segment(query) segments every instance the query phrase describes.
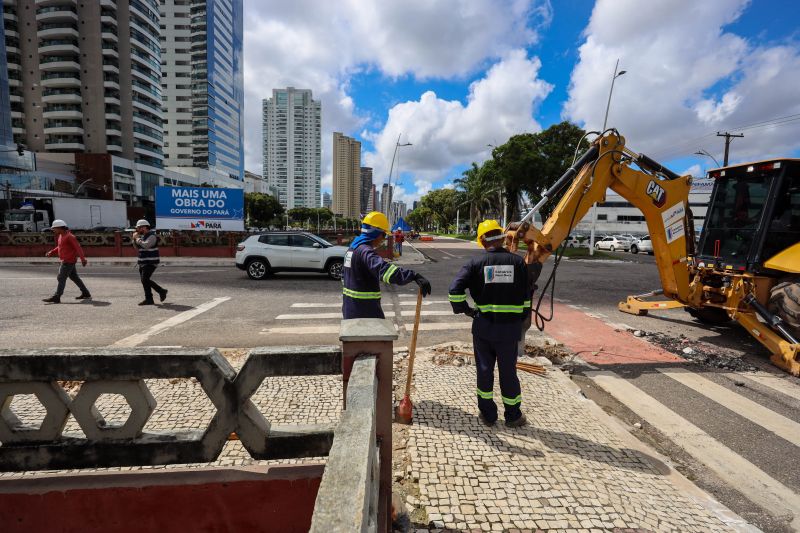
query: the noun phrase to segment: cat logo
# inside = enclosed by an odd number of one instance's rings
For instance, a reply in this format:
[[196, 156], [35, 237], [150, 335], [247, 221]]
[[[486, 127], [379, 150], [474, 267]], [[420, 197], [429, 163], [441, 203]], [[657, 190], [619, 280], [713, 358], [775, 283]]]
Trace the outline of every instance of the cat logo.
[[661, 186], [657, 184], [655, 180], [651, 180], [648, 184], [646, 190], [647, 195], [650, 196], [653, 202], [656, 207], [660, 208], [664, 206], [666, 202], [666, 192]]

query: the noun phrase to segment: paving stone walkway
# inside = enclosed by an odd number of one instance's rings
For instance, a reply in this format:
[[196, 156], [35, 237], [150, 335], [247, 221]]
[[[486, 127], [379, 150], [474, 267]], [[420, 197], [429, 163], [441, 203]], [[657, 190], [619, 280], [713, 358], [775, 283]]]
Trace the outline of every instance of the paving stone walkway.
[[719, 518], [664, 477], [665, 466], [641, 452], [627, 447], [617, 433], [601, 420], [562, 372], [551, 368], [546, 378], [520, 372], [523, 392], [523, 409], [530, 422], [525, 428], [510, 429], [499, 423], [491, 428], [484, 427], [477, 419], [474, 366], [438, 366], [426, 360], [419, 361], [415, 372], [414, 419], [408, 443], [413, 478], [419, 477], [420, 500], [433, 527], [461, 531], [592, 531], [715, 532], [731, 530]]

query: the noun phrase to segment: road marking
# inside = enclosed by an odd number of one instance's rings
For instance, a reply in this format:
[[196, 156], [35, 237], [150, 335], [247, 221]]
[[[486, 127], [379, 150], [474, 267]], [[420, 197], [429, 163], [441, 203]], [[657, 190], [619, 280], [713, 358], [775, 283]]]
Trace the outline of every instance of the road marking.
[[151, 337], [183, 323], [225, 302], [232, 298], [227, 296], [215, 298], [190, 310], [183, 312], [168, 319], [152, 327], [144, 332], [135, 334], [120, 340], [112, 344], [111, 347], [134, 347], [143, 343]]
[[800, 398], [800, 385], [794, 383], [788, 378], [772, 374], [759, 372], [760, 373], [753, 373], [743, 374], [742, 377], [772, 389], [795, 399]]
[[659, 372], [688, 387], [745, 418], [795, 445], [800, 447], [800, 424], [712, 381], [686, 369], [679, 369], [657, 368]]
[[[282, 334], [300, 335], [319, 334], [331, 334], [338, 333], [340, 329], [340, 325], [334, 325], [311, 326], [301, 327], [277, 327], [265, 328], [259, 333], [263, 335]], [[420, 331], [461, 330], [471, 329], [471, 322], [447, 322], [445, 323], [422, 323], [418, 326]], [[408, 332], [413, 331], [413, 324], [403, 324]]]
[[[341, 301], [336, 303], [295, 303], [291, 304], [290, 308], [341, 308], [342, 303]], [[436, 304], [446, 304], [450, 301], [440, 300], [428, 300], [422, 302], [423, 307]], [[415, 306], [417, 301], [401, 301], [398, 305], [405, 306]]]
[[[320, 313], [298, 314], [284, 314], [276, 316], [276, 320], [296, 320], [331, 319], [342, 318], [341, 312], [334, 312], [330, 313]], [[421, 310], [421, 316], [446, 316], [454, 314], [449, 310]], [[401, 316], [415, 316], [415, 311], [413, 310], [401, 310]], [[396, 316], [396, 312], [392, 311], [388, 311], [384, 313], [387, 318]]]
[[724, 445], [699, 428], [618, 375], [608, 371], [587, 373], [596, 383], [638, 415], [647, 421], [695, 458], [710, 468], [727, 483], [734, 487], [752, 501], [777, 516], [793, 517], [792, 527], [800, 529], [800, 495], [771, 477], [759, 468]]

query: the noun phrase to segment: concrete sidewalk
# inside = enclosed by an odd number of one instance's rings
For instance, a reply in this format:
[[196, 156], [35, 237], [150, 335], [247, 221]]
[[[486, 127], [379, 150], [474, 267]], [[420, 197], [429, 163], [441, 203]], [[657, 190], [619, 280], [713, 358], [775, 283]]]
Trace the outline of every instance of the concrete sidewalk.
[[410, 243], [407, 240], [403, 245], [403, 255], [393, 261], [396, 265], [417, 265], [426, 263], [428, 261], [424, 255], [420, 252]]
[[[407, 448], [410, 461], [409, 480], [418, 482], [419, 498], [411, 498], [413, 526], [449, 531], [564, 531], [587, 532], [616, 530], [693, 532], [758, 531], [672, 469], [663, 457], [646, 447], [600, 409], [595, 403], [584, 398], [568, 376], [541, 357], [535, 361], [547, 367], [545, 377], [519, 372], [523, 393], [522, 407], [530, 423], [525, 427], [511, 430], [500, 423], [488, 429], [479, 422], [475, 393], [475, 369], [469, 357], [466, 364], [435, 364], [430, 354], [421, 353], [415, 369], [414, 422], [410, 427]], [[499, 384], [495, 384], [496, 400], [499, 404]]]

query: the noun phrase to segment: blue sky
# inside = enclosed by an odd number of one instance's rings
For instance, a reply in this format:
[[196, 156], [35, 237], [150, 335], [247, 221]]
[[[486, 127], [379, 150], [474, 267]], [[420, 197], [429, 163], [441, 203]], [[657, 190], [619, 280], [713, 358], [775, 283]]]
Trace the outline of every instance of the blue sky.
[[[615, 58], [627, 73], [616, 81], [609, 122], [627, 137], [629, 146], [662, 160], [678, 172], [702, 173], [712, 160], [691, 154], [702, 148], [721, 160], [723, 140], [713, 134], [718, 130], [731, 130], [800, 112], [800, 2], [771, 0], [716, 0], [710, 3], [685, 0], [649, 0], [645, 9], [639, 0], [559, 1], [515, 0], [414, 0], [373, 2], [346, 0], [333, 6], [306, 0], [289, 5], [276, 1], [245, 0], [245, 81], [247, 97], [246, 143], [248, 168], [260, 171], [260, 113], [249, 112], [275, 87], [292, 86], [312, 89], [323, 105], [323, 190], [330, 190], [330, 150], [332, 131], [340, 131], [362, 140], [362, 164], [374, 166], [377, 183], [386, 179], [397, 136], [414, 145], [400, 149], [399, 196], [410, 201], [429, 190], [446, 185], [473, 161], [479, 162], [490, 156], [489, 144], [503, 143], [512, 134], [539, 130], [566, 119], [592, 130], [601, 127]], [[800, 145], [800, 120], [743, 130], [745, 137], [732, 143], [732, 161], [750, 160], [777, 155], [797, 155]]]

